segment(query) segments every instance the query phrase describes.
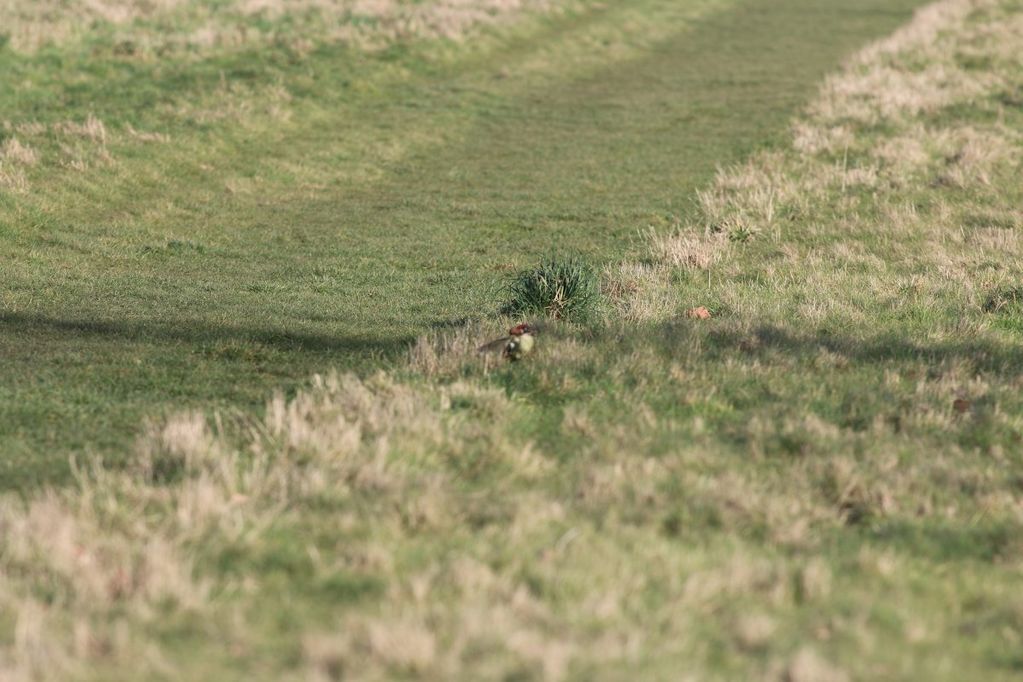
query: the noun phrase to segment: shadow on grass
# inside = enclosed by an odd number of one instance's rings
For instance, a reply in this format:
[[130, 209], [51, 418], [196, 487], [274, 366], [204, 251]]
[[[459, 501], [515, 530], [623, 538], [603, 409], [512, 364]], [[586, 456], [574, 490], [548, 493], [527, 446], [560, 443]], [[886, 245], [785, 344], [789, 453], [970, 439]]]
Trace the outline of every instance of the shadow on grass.
[[122, 322], [118, 321], [61, 319], [36, 313], [20, 313], [0, 312], [0, 332], [9, 331], [21, 334], [96, 337], [104, 337], [114, 340], [149, 342], [183, 342], [199, 346], [210, 343], [254, 343], [288, 352], [311, 352], [319, 354], [387, 358], [394, 357], [406, 349], [414, 339], [410, 337], [384, 339], [352, 335], [343, 336], [277, 329], [227, 325], [215, 327], [204, 321], [173, 322], [155, 321]]
[[312, 374], [331, 370], [369, 372], [393, 362], [407, 350], [409, 338], [377, 338], [343, 333], [335, 334], [281, 328], [285, 323], [269, 321], [264, 326], [221, 324], [206, 320], [133, 319], [129, 320], [72, 319], [40, 313], [0, 312], [0, 463], [0, 490], [31, 490], [43, 484], [62, 484], [70, 479], [69, 457], [100, 457], [112, 467], [131, 460], [135, 452], [133, 445], [146, 419], [185, 409], [221, 410], [227, 408], [258, 411], [274, 390], [288, 394], [301, 388]]
[[964, 527], [942, 522], [929, 523], [900, 521], [888, 521], [871, 528], [865, 534], [867, 540], [886, 547], [896, 547], [917, 557], [924, 557], [941, 562], [968, 560], [994, 562], [1014, 554], [1018, 546], [1019, 530], [1015, 525], [988, 521], [971, 524]]
[[883, 334], [872, 338], [858, 339], [853, 336], [827, 332], [800, 334], [774, 325], [765, 325], [749, 331], [727, 330], [712, 330], [707, 336], [710, 346], [718, 351], [738, 351], [761, 356], [771, 352], [780, 352], [799, 358], [812, 358], [822, 350], [842, 356], [858, 363], [882, 363], [894, 361], [924, 362], [938, 368], [949, 362], [962, 362], [979, 372], [1007, 372], [1023, 374], [1023, 345], [1008, 345], [976, 339], [933, 343], [919, 342], [896, 334]]

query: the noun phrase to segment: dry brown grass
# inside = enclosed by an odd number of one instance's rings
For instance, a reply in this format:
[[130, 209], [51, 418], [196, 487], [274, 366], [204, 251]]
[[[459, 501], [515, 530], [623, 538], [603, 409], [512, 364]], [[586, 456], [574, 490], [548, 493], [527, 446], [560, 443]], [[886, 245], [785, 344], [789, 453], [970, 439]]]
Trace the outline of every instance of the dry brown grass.
[[97, 30], [112, 31], [122, 45], [130, 45], [132, 50], [221, 49], [262, 42], [276, 37], [272, 26], [285, 20], [304, 29], [295, 33], [292, 41], [297, 49], [309, 48], [316, 40], [342, 41], [371, 48], [410, 38], [462, 38], [475, 27], [503, 21], [523, 11], [547, 11], [556, 5], [552, 0], [431, 0], [425, 3], [402, 0], [237, 0], [225, 4], [187, 0], [0, 0], [0, 26], [10, 37], [14, 49], [31, 52], [48, 43], [64, 44]]
[[[680, 302], [677, 290], [664, 278], [663, 273], [658, 266], [631, 262], [625, 262], [608, 266], [604, 272], [602, 291], [612, 309], [611, 313], [614, 318], [636, 323], [641, 323], [671, 318], [678, 310]], [[667, 239], [650, 232], [650, 247], [665, 258], [684, 257], [684, 264], [696, 266], [693, 261], [702, 258], [711, 258], [715, 247], [693, 246], [689, 251], [676, 239]]]
[[408, 365], [410, 369], [426, 377], [446, 376], [461, 370], [468, 360], [476, 359], [484, 372], [502, 360], [493, 353], [481, 354], [476, 351], [483, 341], [502, 337], [513, 324], [505, 319], [493, 321], [477, 321], [460, 326], [454, 329], [437, 332], [419, 337], [409, 350]]
[[28, 190], [28, 182], [24, 172], [26, 168], [36, 165], [39, 159], [39, 153], [32, 147], [23, 143], [16, 137], [10, 137], [0, 147], [0, 186], [22, 193]]
[[12, 122], [8, 121], [0, 122], [0, 128], [11, 135], [0, 147], [0, 183], [15, 191], [26, 192], [30, 187], [28, 172], [38, 165], [43, 171], [58, 167], [78, 172], [83, 172], [98, 166], [111, 164], [113, 160], [108, 144], [112, 136], [103, 122], [92, 115], [80, 121], [68, 120], [47, 124], [31, 121]]
[[[830, 127], [844, 122], [875, 123], [882, 120], [899, 121], [931, 112], [958, 102], [965, 102], [997, 87], [999, 75], [1007, 72], [999, 69], [969, 72], [955, 62], [960, 50], [971, 49], [1003, 60], [1002, 51], [1020, 38], [1021, 18], [996, 0], [962, 0], [957, 2], [938, 2], [919, 10], [914, 20], [904, 28], [860, 53], [843, 73], [828, 80], [819, 99], [813, 105], [811, 115], [820, 127]], [[948, 26], [964, 23], [971, 14], [979, 11], [992, 11], [1000, 14], [998, 22], [982, 22], [962, 32], [949, 33]], [[918, 68], [891, 57], [910, 53], [923, 68]]]

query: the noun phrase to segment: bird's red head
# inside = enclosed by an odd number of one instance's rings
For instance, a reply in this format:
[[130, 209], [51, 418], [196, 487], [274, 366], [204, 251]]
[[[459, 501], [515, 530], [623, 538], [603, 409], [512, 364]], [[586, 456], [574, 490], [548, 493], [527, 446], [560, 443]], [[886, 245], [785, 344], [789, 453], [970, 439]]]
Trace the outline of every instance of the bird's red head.
[[517, 325], [509, 330], [509, 334], [513, 336], [520, 336], [524, 334], [531, 333], [535, 331], [531, 325], [527, 323], [522, 323]]

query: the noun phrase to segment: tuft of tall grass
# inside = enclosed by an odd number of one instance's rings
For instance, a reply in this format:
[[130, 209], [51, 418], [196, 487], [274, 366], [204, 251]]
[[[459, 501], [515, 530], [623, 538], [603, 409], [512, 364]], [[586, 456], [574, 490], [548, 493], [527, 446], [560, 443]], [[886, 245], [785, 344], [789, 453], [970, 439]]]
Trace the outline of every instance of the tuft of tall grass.
[[507, 301], [502, 308], [502, 313], [509, 315], [542, 315], [552, 319], [578, 322], [591, 320], [597, 316], [601, 303], [600, 280], [598, 272], [586, 262], [577, 256], [562, 256], [548, 255], [532, 268], [521, 271], [514, 275], [506, 286]]

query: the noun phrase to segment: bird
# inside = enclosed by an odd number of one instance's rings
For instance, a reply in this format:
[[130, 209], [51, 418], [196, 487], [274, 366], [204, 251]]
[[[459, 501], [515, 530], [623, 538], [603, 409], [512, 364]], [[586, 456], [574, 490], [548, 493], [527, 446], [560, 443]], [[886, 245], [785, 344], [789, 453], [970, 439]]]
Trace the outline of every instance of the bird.
[[535, 326], [528, 323], [521, 323], [509, 329], [507, 336], [489, 342], [479, 347], [478, 353], [500, 352], [501, 356], [511, 361], [518, 361], [533, 350], [535, 343], [535, 337], [538, 332]]

